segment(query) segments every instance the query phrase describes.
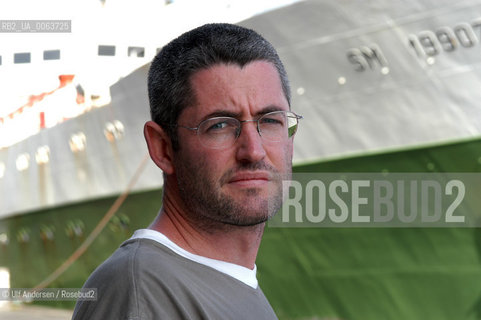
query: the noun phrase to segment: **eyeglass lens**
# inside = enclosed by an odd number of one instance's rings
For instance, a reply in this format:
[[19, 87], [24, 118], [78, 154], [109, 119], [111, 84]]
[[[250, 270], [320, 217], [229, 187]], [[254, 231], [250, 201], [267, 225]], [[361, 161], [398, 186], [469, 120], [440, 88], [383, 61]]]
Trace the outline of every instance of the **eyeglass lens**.
[[[198, 127], [198, 133], [201, 143], [206, 146], [216, 148], [227, 147], [233, 144], [240, 134], [242, 122], [251, 122], [250, 120], [244, 121], [229, 117], [218, 117], [204, 120]], [[278, 111], [274, 111], [266, 114], [252, 122], [257, 122], [257, 126], [260, 136], [267, 141], [278, 142], [285, 140], [294, 135], [297, 129], [298, 119], [296, 115], [290, 112]]]

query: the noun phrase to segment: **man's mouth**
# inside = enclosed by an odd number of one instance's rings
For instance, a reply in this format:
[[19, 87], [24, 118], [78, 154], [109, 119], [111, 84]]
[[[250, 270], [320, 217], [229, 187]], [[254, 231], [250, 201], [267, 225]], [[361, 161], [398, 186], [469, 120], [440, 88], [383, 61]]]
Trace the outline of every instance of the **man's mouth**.
[[271, 174], [266, 171], [242, 171], [235, 174], [228, 180], [228, 184], [229, 184], [241, 187], [259, 187], [264, 185], [268, 183], [271, 179]]

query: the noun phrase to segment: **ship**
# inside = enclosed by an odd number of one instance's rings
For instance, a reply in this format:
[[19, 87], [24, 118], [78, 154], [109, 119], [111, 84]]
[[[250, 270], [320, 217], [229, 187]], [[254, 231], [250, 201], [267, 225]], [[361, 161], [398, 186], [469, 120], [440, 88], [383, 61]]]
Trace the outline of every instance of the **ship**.
[[[327, 173], [342, 177], [354, 173], [372, 173], [378, 176], [424, 174], [430, 177], [458, 173], [476, 177], [481, 171], [481, 1], [411, 0], [400, 1], [306, 0], [277, 2], [187, 1], [156, 2], [160, 15], [126, 4], [128, 15], [121, 18], [112, 11], [119, 37], [110, 38], [111, 32], [94, 23], [108, 19], [102, 10], [89, 25], [92, 39], [83, 39], [78, 47], [69, 42], [65, 51], [51, 43], [30, 54], [24, 50], [1, 54], [1, 68], [11, 70], [27, 83], [29, 78], [28, 62], [38, 59], [49, 80], [32, 80], [41, 90], [30, 93], [0, 118], [0, 268], [8, 277], [8, 286], [20, 288], [48, 287], [57, 288], [79, 288], [93, 270], [136, 230], [149, 225], [161, 206], [162, 173], [149, 160], [141, 129], [149, 117], [146, 83], [149, 62], [168, 40], [188, 29], [207, 22], [231, 22], [257, 30], [274, 45], [286, 67], [292, 87], [292, 110], [303, 116], [294, 143], [294, 173], [314, 176]], [[481, 243], [478, 228], [454, 225], [385, 227], [355, 225], [350, 227], [292, 226], [267, 224], [257, 261], [259, 283], [280, 319], [479, 319], [481, 315]], [[479, 203], [471, 198], [463, 207], [478, 217]], [[43, 302], [63, 308], [73, 308], [73, 301]], [[136, 27], [132, 16], [145, 15]], [[3, 89], [15, 80], [3, 79]], [[106, 9], [110, 3], [106, 1], [96, 5]], [[12, 126], [22, 129], [5, 135]], [[157, 20], [170, 19], [170, 23], [153, 23]]]

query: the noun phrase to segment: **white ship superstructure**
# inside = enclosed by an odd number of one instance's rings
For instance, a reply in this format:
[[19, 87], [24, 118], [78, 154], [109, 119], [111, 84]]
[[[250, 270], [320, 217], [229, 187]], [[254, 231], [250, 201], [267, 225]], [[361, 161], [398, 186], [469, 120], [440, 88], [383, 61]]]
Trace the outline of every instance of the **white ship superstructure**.
[[[143, 121], [149, 117], [145, 102], [146, 89], [144, 77], [139, 83], [138, 95], [140, 100], [129, 100], [130, 108], [136, 108], [135, 114], [128, 115], [129, 110], [125, 109], [125, 120], [116, 118], [117, 109], [126, 108], [113, 105], [111, 87], [137, 69], [149, 63], [162, 46], [180, 33], [199, 25], [211, 22], [237, 22], [257, 14], [296, 2], [291, 0], [279, 1], [162, 1], [158, 0], [124, 1], [92, 1], [56, 1], [19, 1], [9, 5], [1, 4], [0, 39], [0, 85], [2, 92], [0, 99], [0, 188], [5, 188], [0, 203], [0, 217], [40, 207], [54, 205], [95, 195], [99, 196], [117, 192], [121, 189], [98, 185], [92, 189], [65, 197], [53, 190], [50, 184], [58, 184], [55, 179], [63, 180], [61, 171], [49, 172], [48, 176], [43, 176], [42, 181], [51, 181], [47, 185], [39, 184], [50, 195], [43, 199], [36, 199], [39, 172], [63, 153], [62, 162], [55, 166], [55, 170], [71, 166], [77, 153], [82, 153], [88, 144], [92, 147], [89, 128], [49, 130], [68, 120], [107, 106], [110, 111], [103, 110], [104, 118], [95, 124], [107, 145], [131, 133], [132, 118], [140, 120], [136, 125], [137, 133], [132, 136], [137, 139]], [[25, 197], [8, 196], [13, 185], [24, 191]], [[91, 178], [83, 168], [73, 175], [83, 181]], [[154, 183], [140, 184], [140, 188], [161, 186], [162, 180], [157, 175]], [[28, 183], [18, 187], [19, 175], [26, 175], [32, 169]], [[130, 88], [120, 89], [118, 99], [125, 103], [124, 95], [128, 98]], [[104, 160], [114, 154], [100, 156], [97, 151], [93, 156]], [[123, 161], [134, 160], [126, 153]], [[121, 185], [123, 180], [106, 184]], [[113, 176], [124, 177], [125, 173], [121, 172]], [[40, 32], [52, 28], [56, 32]], [[137, 145], [138, 141], [132, 139], [131, 144]], [[17, 32], [9, 32], [9, 28], [15, 28]], [[69, 147], [61, 150], [60, 144]]]

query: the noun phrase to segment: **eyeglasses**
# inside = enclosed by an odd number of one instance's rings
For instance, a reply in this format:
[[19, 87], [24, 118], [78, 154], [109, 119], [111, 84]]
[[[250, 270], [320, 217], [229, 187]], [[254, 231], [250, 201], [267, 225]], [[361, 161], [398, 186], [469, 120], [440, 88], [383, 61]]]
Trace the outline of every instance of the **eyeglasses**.
[[257, 120], [241, 120], [231, 117], [215, 117], [204, 120], [195, 128], [179, 125], [176, 126], [196, 131], [201, 144], [208, 148], [219, 149], [227, 148], [233, 145], [241, 133], [241, 124], [247, 122], [256, 122], [259, 135], [266, 141], [275, 142], [279, 142], [286, 141], [296, 133], [298, 126], [298, 121], [304, 117], [289, 111], [275, 111], [264, 114]]

